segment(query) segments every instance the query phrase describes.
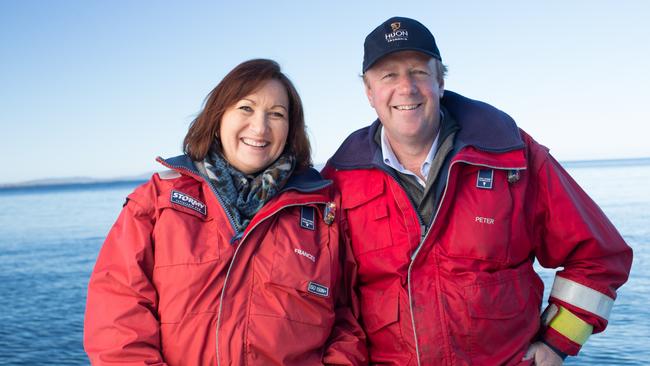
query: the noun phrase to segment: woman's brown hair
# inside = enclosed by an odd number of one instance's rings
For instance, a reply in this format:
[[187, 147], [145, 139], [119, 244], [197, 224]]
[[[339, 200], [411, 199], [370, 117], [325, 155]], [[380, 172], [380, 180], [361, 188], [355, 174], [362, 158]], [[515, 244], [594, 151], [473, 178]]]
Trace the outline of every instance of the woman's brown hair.
[[214, 139], [219, 131], [222, 118], [226, 110], [243, 98], [254, 92], [269, 80], [277, 80], [286, 88], [289, 101], [289, 109], [288, 114], [289, 128], [286, 145], [284, 151], [294, 155], [296, 162], [296, 171], [312, 165], [310, 144], [306, 133], [302, 103], [299, 95], [293, 84], [286, 75], [282, 73], [279, 64], [273, 60], [263, 59], [253, 59], [240, 64], [228, 73], [223, 79], [207, 96], [204, 108], [192, 122], [183, 142], [183, 151], [195, 161], [202, 161], [207, 155]]

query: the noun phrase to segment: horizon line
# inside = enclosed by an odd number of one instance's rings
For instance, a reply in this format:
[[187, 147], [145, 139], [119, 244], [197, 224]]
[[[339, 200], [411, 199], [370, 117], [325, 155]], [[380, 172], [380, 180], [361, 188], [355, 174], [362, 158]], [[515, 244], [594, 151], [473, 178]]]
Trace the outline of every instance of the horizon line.
[[[116, 183], [123, 183], [147, 181], [156, 171], [129, 176], [119, 176], [106, 178], [102, 178], [83, 176], [51, 177], [12, 182], [0, 182], [0, 189], [52, 187], [57, 186], [69, 186], [107, 184]], [[624, 158], [592, 159], [568, 160], [559, 161], [563, 167], [573, 167], [610, 166], [615, 164], [624, 162], [626, 166], [633, 162], [646, 161], [650, 162], [650, 156], [646, 157]], [[312, 167], [323, 167], [326, 163], [315, 163]]]

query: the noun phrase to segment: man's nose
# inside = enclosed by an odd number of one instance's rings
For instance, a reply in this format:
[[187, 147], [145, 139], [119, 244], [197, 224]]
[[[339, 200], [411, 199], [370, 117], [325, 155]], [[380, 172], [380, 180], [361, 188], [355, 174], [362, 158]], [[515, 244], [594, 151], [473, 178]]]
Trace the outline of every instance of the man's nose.
[[407, 94], [412, 94], [416, 92], [417, 90], [415, 80], [409, 75], [405, 75], [401, 77], [400, 77], [398, 81], [398, 89], [400, 93]]

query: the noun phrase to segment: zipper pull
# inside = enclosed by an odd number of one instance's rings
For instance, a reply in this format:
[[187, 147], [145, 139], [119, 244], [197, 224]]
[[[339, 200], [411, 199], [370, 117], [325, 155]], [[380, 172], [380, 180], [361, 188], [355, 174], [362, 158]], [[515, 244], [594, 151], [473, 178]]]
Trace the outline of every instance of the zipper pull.
[[422, 244], [426, 235], [427, 230], [427, 226], [422, 224], [420, 226], [421, 231], [420, 240], [420, 244], [410, 256], [411, 261], [414, 261], [417, 254], [422, 246]]
[[420, 226], [421, 230], [421, 234], [420, 243], [422, 243], [423, 242], [426, 235], [427, 229], [426, 225], [422, 225]]
[[231, 246], [236, 246], [240, 243], [239, 242], [243, 235], [243, 232], [239, 233], [235, 233], [235, 235], [231, 238], [230, 242]]

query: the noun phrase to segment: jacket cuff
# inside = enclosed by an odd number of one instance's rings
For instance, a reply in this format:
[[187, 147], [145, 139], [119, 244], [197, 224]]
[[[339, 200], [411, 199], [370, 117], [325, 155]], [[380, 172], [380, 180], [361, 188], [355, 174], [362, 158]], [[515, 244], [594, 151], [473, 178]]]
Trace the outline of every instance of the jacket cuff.
[[554, 346], [542, 340], [541, 342], [543, 343], [553, 351], [563, 360], [565, 360], [567, 356], [569, 355], [561, 351]]
[[544, 342], [561, 356], [561, 352], [568, 355], [577, 355], [581, 347], [592, 333], [594, 327], [568, 310], [561, 306], [552, 303], [545, 311], [542, 317], [542, 333], [541, 337]]
[[581, 345], [573, 342], [552, 329], [548, 329], [543, 335], [541, 341], [548, 346], [564, 360], [568, 355], [576, 356], [581, 348]]

